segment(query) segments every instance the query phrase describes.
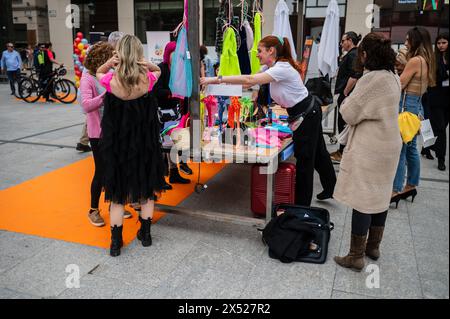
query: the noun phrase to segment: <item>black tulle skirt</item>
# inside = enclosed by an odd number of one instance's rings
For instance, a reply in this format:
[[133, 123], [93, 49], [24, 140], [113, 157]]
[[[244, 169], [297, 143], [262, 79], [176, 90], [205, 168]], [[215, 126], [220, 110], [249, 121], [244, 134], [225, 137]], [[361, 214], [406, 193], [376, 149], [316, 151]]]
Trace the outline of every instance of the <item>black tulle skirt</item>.
[[156, 194], [161, 192], [164, 181], [164, 163], [161, 149], [160, 124], [157, 115], [157, 103], [151, 92], [137, 99], [126, 101], [120, 99], [110, 93], [106, 93], [104, 101], [104, 111], [102, 121], [102, 135], [100, 143], [100, 150], [104, 166], [104, 174], [102, 185], [105, 192], [105, 200], [120, 204], [143, 202], [149, 199], [153, 199]]

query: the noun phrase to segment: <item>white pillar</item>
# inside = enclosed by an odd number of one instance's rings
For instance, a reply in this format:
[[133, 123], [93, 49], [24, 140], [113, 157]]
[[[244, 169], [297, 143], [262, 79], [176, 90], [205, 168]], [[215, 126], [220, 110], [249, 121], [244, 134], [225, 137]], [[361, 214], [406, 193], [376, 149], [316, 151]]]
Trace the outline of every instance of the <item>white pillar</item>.
[[366, 9], [373, 5], [374, 1], [372, 0], [348, 0], [347, 3], [347, 10], [346, 17], [345, 32], [352, 31], [357, 32], [355, 33], [360, 34], [364, 37], [367, 34], [371, 32], [371, 25], [366, 23], [369, 18], [370, 12], [366, 12]]
[[267, 1], [263, 1], [263, 9], [264, 23], [262, 29], [262, 38], [266, 37], [264, 36], [272, 35], [273, 30], [274, 26], [274, 21], [275, 9], [278, 3], [278, 0], [269, 0]]
[[134, 35], [135, 33], [134, 9], [134, 1], [126, 0], [117, 0], [118, 12], [118, 26], [119, 30], [117, 31], [125, 32], [123, 33]]
[[66, 20], [70, 13], [66, 13], [66, 7], [71, 4], [71, 0], [48, 0], [48, 9], [51, 14], [49, 14], [49, 25], [50, 41], [52, 42], [53, 48], [57, 55], [56, 60], [61, 63], [64, 63], [68, 67], [68, 71], [73, 71], [73, 61], [72, 57], [73, 53], [73, 48], [72, 29], [66, 25]]

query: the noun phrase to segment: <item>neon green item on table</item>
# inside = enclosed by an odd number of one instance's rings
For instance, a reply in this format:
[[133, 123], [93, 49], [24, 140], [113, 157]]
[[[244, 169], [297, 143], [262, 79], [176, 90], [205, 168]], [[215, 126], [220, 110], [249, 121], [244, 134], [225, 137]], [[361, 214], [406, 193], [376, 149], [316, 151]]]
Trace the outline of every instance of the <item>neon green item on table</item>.
[[224, 37], [222, 54], [220, 60], [220, 64], [219, 75], [226, 76], [241, 75], [241, 73], [238, 56], [237, 55], [237, 47], [236, 36], [233, 28], [229, 27], [225, 32]]
[[254, 28], [255, 26], [254, 35], [254, 41], [253, 46], [250, 52], [251, 70], [253, 75], [260, 71], [261, 67], [259, 60], [257, 57], [258, 51], [258, 45], [261, 39], [261, 15], [260, 13], [256, 13], [254, 19]]

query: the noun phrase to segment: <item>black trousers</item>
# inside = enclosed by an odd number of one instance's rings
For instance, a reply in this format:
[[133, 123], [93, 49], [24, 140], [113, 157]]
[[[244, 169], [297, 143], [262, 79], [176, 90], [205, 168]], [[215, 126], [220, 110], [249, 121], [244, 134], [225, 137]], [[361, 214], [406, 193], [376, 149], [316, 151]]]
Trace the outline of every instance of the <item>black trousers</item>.
[[39, 82], [40, 86], [43, 91], [42, 96], [47, 100], [48, 100], [51, 92], [50, 93], [51, 88], [49, 87], [47, 87], [48, 82], [51, 78], [51, 74], [45, 72], [41, 72], [40, 74], [39, 72]]
[[93, 178], [91, 184], [91, 208], [98, 208], [100, 196], [102, 191], [102, 180], [104, 172], [104, 166], [99, 149], [99, 143], [100, 139], [96, 138], [91, 138], [89, 139], [93, 155], [95, 166], [95, 170]]
[[387, 211], [377, 214], [365, 214], [360, 212], [356, 210], [353, 210], [352, 219], [352, 233], [359, 236], [363, 236], [367, 235], [370, 227], [384, 227], [386, 222], [387, 216]]
[[[318, 103], [311, 112], [306, 117], [298, 129], [293, 133], [294, 149], [294, 154], [297, 161], [296, 166], [297, 170], [296, 177], [296, 205], [310, 206], [312, 200], [314, 176], [314, 169], [319, 173], [321, 183], [325, 191], [333, 194], [336, 181], [336, 175], [323, 137], [322, 122], [322, 109]], [[298, 114], [306, 110], [310, 103], [310, 96], [291, 109], [287, 109], [290, 116]]]
[[[340, 133], [344, 130], [346, 123], [343, 119], [343, 118], [340, 112], [340, 107], [342, 104], [345, 98], [344, 94], [340, 94], [337, 101], [337, 105], [338, 107], [336, 111], [338, 112], [338, 132]], [[345, 145], [340, 145], [339, 148], [339, 150], [342, 154], [345, 147]]]
[[449, 107], [448, 103], [449, 97], [449, 87], [443, 87], [445, 88], [439, 87], [441, 88], [434, 88], [428, 95], [428, 102], [430, 114], [430, 121], [434, 134], [437, 138], [436, 142], [431, 148], [435, 151], [437, 159], [445, 159], [446, 153], [447, 141], [446, 130], [449, 123]]

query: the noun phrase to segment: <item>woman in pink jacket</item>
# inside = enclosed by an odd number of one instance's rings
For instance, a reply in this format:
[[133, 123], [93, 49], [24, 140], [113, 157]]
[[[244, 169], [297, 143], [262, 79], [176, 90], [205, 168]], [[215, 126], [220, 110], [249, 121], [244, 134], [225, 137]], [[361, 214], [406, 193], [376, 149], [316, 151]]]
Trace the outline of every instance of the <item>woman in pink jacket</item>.
[[[95, 76], [97, 69], [112, 57], [114, 52], [114, 48], [106, 42], [99, 42], [91, 47], [84, 63], [86, 69], [83, 73], [80, 83], [80, 103], [87, 117], [87, 130], [89, 139], [93, 154], [95, 165], [95, 171], [91, 185], [91, 207], [88, 214], [89, 221], [95, 226], [100, 227], [106, 225], [100, 214], [99, 207], [99, 200], [102, 189], [101, 179], [103, 175], [103, 165], [99, 150], [99, 143], [101, 135], [101, 119], [103, 111], [103, 99], [106, 91]], [[123, 218], [130, 218], [131, 214], [126, 210]]]

